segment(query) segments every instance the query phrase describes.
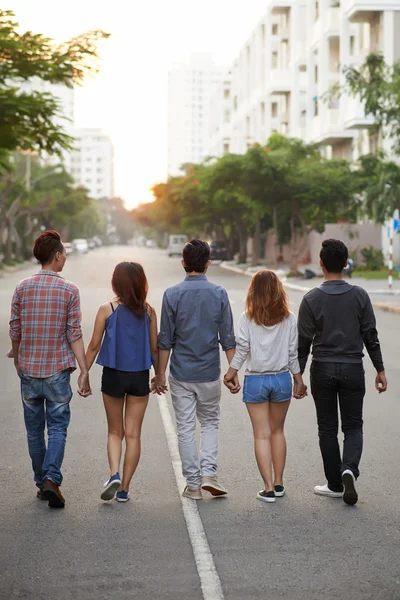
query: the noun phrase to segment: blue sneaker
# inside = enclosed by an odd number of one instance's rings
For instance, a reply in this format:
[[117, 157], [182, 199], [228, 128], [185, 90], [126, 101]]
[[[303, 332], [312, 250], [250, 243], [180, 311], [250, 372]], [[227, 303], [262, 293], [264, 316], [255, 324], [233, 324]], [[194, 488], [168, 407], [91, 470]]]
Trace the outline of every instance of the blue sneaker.
[[112, 500], [121, 484], [121, 481], [119, 473], [115, 473], [104, 485], [104, 488], [100, 498], [103, 500]]
[[116, 500], [119, 502], [127, 502], [130, 498], [129, 499], [129, 494], [127, 491], [123, 490], [121, 491], [117, 491], [116, 496]]
[[121, 492], [117, 492], [117, 494], [115, 497], [116, 501], [119, 502], [128, 502], [129, 498], [129, 492], [128, 492], [124, 490], [119, 491]]

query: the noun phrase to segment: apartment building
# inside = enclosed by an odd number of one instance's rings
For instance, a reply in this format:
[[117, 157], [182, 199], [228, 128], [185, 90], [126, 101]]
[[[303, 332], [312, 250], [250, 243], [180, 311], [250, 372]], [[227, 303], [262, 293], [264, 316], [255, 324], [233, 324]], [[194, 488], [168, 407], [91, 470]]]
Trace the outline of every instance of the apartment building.
[[230, 105], [224, 104], [226, 88], [222, 85], [216, 90], [211, 107], [211, 122], [215, 124], [212, 134], [212, 146], [222, 154], [228, 147], [224, 140], [229, 140], [229, 152], [244, 153], [253, 143], [264, 143], [274, 131], [290, 136], [321, 144], [326, 155], [355, 161], [360, 155], [375, 151], [379, 147], [390, 150], [390, 142], [379, 138], [371, 129], [373, 122], [370, 117], [366, 117], [360, 100], [344, 94], [330, 95], [331, 88], [344, 85], [343, 66], [361, 66], [369, 52], [381, 52], [387, 63], [391, 64], [400, 58], [400, 0], [269, 0], [265, 14], [255, 28], [232, 65], [229, 98]]
[[231, 72], [227, 71], [224, 75], [221, 82], [216, 85], [211, 100], [209, 123], [209, 155], [217, 157], [231, 152], [231, 141], [232, 99], [231, 95], [232, 79]]
[[71, 153], [71, 165], [70, 172], [78, 185], [81, 185], [88, 189], [91, 197], [95, 199], [108, 198], [112, 198], [114, 194], [113, 146], [110, 138], [99, 129], [76, 129], [71, 133], [75, 139], [74, 149]]
[[180, 175], [182, 165], [189, 163], [201, 163], [210, 153], [210, 109], [212, 93], [215, 88], [221, 81], [224, 75], [224, 69], [216, 67], [210, 55], [198, 53], [192, 55], [187, 63], [180, 63], [173, 66], [169, 73], [168, 82], [168, 175]]
[[373, 119], [365, 115], [362, 104], [359, 99], [343, 94], [327, 99], [328, 91], [336, 84], [341, 86], [345, 83], [343, 67], [358, 67], [364, 62], [367, 55], [372, 52], [381, 53], [389, 65], [400, 58], [400, 40], [395, 39], [400, 31], [400, 0], [308, 0], [308, 28], [311, 33], [308, 49], [308, 71], [309, 77], [308, 92], [307, 139], [324, 145], [327, 149], [327, 155], [339, 157], [349, 160], [356, 160], [360, 155], [375, 151], [379, 146], [390, 151], [390, 143], [377, 137], [371, 130]]

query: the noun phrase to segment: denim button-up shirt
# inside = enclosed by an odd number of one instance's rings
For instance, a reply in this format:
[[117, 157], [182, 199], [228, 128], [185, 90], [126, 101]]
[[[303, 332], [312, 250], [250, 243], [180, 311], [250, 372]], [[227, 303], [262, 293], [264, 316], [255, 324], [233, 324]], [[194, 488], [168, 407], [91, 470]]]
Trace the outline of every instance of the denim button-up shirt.
[[227, 293], [225, 289], [208, 281], [205, 275], [186, 276], [184, 281], [166, 290], [163, 300], [158, 347], [163, 350], [172, 350], [170, 371], [173, 378], [181, 382], [195, 383], [216, 381], [220, 376], [220, 362], [219, 343], [225, 351], [236, 347], [232, 313]]

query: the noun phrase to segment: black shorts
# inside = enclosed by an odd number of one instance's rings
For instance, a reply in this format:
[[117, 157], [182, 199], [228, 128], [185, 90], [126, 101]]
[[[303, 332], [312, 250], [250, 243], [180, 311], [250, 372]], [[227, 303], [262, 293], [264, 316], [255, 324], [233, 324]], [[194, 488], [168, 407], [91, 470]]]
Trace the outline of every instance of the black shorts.
[[127, 372], [104, 367], [102, 377], [101, 391], [106, 395], [118, 398], [122, 398], [126, 395], [130, 395], [139, 397], [149, 395], [150, 391], [149, 381], [150, 371], [148, 370], [137, 372]]

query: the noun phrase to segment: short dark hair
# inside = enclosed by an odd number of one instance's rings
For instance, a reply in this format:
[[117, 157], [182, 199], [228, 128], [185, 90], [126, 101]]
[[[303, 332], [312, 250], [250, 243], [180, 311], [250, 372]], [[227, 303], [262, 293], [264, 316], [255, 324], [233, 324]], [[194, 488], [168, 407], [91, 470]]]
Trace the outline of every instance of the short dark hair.
[[323, 241], [320, 254], [320, 258], [327, 272], [332, 273], [341, 273], [345, 267], [348, 260], [348, 248], [341, 240], [331, 239]]
[[201, 240], [195, 239], [186, 243], [183, 250], [183, 259], [185, 263], [185, 271], [190, 273], [191, 272], [203, 273], [205, 271], [207, 264], [210, 259], [210, 248], [207, 242]]
[[63, 253], [64, 247], [62, 243], [60, 234], [54, 230], [47, 230], [40, 235], [35, 241], [33, 252], [35, 258], [43, 265], [47, 265], [52, 262], [57, 252]]

